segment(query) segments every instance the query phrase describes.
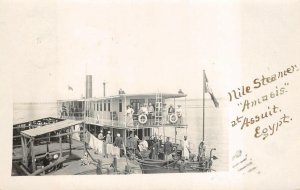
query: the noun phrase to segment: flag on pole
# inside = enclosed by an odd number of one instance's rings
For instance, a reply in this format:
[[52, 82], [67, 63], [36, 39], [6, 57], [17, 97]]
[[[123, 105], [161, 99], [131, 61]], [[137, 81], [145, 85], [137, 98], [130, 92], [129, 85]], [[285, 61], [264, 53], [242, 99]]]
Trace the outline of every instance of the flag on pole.
[[72, 87], [68, 85], [68, 90], [74, 91], [73, 90], [73, 88]]
[[204, 72], [204, 84], [205, 82], [204, 87], [205, 87], [204, 90], [205, 88], [205, 93], [209, 93], [211, 98], [214, 103], [215, 107], [219, 107], [219, 104], [213, 93], [211, 88], [209, 87], [208, 82], [208, 81], [205, 71]]

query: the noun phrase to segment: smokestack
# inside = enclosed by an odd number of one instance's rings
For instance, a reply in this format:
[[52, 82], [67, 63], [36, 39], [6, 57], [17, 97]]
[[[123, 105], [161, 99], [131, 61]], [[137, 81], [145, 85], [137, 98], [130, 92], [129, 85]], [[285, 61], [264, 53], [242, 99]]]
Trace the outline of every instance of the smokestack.
[[106, 92], [105, 94], [106, 87], [105, 89], [106, 82], [104, 80], [103, 85], [103, 97], [105, 97]]
[[92, 98], [92, 75], [86, 75], [86, 98]]

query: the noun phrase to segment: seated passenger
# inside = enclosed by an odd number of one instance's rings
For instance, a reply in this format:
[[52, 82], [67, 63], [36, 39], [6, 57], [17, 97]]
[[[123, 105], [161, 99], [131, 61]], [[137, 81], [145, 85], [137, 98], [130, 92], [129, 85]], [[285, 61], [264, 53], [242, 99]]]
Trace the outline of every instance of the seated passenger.
[[45, 156], [42, 161], [43, 161], [43, 166], [45, 167], [49, 165], [50, 163], [50, 156], [48, 152], [47, 152]]
[[82, 159], [81, 160], [81, 165], [89, 165], [90, 164], [88, 158], [88, 154], [86, 151]]

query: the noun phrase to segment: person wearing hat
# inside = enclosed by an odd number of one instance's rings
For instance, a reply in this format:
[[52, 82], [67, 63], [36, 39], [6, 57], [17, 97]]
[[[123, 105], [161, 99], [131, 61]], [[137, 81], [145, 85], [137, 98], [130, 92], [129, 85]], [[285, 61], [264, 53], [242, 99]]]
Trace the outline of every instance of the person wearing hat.
[[98, 139], [100, 140], [104, 140], [103, 132], [102, 129], [98, 135]]
[[123, 140], [120, 135], [121, 134], [117, 133], [117, 136], [114, 143], [114, 146], [121, 148], [123, 147]]
[[168, 160], [172, 159], [173, 146], [169, 139], [169, 136], [168, 138], [167, 136], [166, 141], [164, 145], [164, 149], [165, 159]]
[[112, 139], [110, 133], [112, 132], [108, 131], [106, 136], [105, 145], [106, 143], [106, 148], [104, 157], [108, 157], [109, 154], [111, 154], [113, 145], [112, 144]]
[[123, 144], [123, 140], [120, 135], [121, 134], [117, 133], [117, 136], [114, 143], [114, 146], [119, 148], [120, 150], [120, 156], [121, 158], [124, 154]]
[[108, 130], [106, 137], [106, 143], [108, 144], [112, 144], [111, 132], [109, 131]]
[[154, 142], [152, 146], [151, 153], [151, 159], [158, 160], [159, 148], [160, 147], [158, 139], [155, 137], [154, 138]]

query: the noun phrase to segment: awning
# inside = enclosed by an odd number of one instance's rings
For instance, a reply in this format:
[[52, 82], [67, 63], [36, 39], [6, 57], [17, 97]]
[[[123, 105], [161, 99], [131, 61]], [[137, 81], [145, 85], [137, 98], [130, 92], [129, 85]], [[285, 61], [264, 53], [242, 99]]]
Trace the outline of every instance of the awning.
[[72, 126], [82, 123], [84, 122], [82, 121], [69, 120], [65, 120], [63, 121], [51, 124], [44, 126], [39, 127], [32, 129], [21, 131], [21, 135], [23, 135], [29, 137], [34, 137], [45, 134], [55, 131], [59, 130]]
[[23, 118], [14, 120], [13, 123], [14, 126], [17, 125], [25, 124], [31, 122], [39, 121], [40, 119], [40, 121], [43, 120], [50, 120], [48, 119], [55, 120], [61, 120], [60, 118], [56, 118], [51, 116], [52, 117], [45, 117], [41, 118], [39, 117], [27, 119], [28, 118]]

